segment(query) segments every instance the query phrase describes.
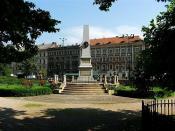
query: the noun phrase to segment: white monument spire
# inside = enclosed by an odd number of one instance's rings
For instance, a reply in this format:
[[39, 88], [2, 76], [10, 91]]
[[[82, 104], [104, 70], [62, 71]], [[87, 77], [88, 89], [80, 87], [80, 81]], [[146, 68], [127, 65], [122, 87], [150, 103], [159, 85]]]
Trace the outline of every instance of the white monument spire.
[[[84, 25], [83, 30], [83, 36], [82, 47], [81, 45], [82, 49], [81, 56], [83, 58], [91, 58], [90, 46], [89, 33], [89, 25]], [[87, 44], [88, 45], [85, 44], [86, 42]], [[86, 46], [88, 47], [85, 47]]]
[[84, 25], [83, 30], [83, 42], [87, 41], [89, 44], [89, 25]]

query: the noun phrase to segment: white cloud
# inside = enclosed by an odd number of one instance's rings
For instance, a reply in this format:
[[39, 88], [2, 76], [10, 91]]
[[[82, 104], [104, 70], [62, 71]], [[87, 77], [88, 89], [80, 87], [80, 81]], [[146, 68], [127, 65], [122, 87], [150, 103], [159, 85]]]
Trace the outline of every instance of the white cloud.
[[[96, 38], [111, 37], [120, 36], [124, 34], [131, 34], [140, 35], [142, 37], [141, 27], [125, 25], [120, 25], [122, 26], [118, 26], [111, 29], [110, 27], [109, 29], [102, 27], [94, 26], [90, 26], [90, 39]], [[67, 39], [66, 43], [73, 44], [77, 43], [81, 43], [83, 35], [83, 26], [75, 26], [77, 27], [73, 27], [65, 30], [64, 33], [64, 37], [68, 38]]]

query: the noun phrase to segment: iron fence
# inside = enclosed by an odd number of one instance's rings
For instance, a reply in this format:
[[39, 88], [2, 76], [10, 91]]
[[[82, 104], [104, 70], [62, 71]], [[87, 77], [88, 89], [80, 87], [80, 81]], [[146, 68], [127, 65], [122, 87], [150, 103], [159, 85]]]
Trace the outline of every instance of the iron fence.
[[146, 131], [166, 131], [164, 130], [171, 131], [175, 131], [175, 100], [155, 100], [151, 101], [146, 101], [148, 102], [142, 101], [142, 120], [143, 130]]

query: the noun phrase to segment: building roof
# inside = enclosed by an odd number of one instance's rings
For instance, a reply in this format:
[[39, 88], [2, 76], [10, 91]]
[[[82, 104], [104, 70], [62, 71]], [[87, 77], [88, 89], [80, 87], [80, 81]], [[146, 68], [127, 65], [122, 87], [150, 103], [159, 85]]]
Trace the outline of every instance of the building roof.
[[46, 49], [58, 47], [57, 43], [55, 42], [51, 42], [53, 43], [49, 43], [45, 44], [45, 43], [38, 45], [39, 50], [46, 50]]
[[124, 44], [129, 43], [134, 43], [140, 41], [144, 41], [138, 36], [133, 36], [125, 37], [121, 37], [115, 36], [117, 37], [105, 38], [91, 39], [90, 42], [91, 46], [100, 45], [116, 44], [119, 44], [126, 43]]

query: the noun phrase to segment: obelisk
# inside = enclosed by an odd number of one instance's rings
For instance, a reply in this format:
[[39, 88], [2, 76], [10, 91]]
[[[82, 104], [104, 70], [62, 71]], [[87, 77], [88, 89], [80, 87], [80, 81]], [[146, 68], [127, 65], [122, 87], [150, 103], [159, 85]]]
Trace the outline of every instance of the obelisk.
[[77, 80], [79, 82], [92, 82], [94, 81], [93, 77], [93, 73], [91, 61], [91, 54], [90, 47], [89, 32], [89, 25], [84, 25], [83, 30], [83, 39], [82, 43], [80, 47], [80, 59], [79, 72], [79, 76]]

